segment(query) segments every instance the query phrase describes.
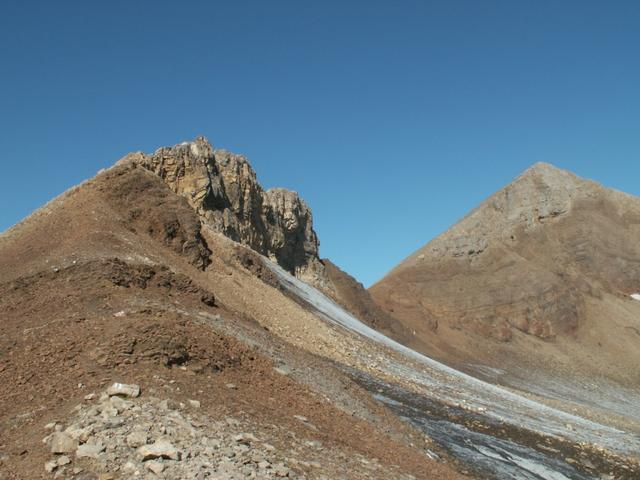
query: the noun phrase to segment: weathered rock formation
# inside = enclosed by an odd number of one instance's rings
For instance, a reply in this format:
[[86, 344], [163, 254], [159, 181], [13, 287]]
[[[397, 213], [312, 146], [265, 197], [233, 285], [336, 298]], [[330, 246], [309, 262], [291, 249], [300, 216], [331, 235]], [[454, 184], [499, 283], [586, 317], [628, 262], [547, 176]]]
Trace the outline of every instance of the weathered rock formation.
[[209, 142], [202, 136], [193, 141], [159, 149], [150, 156], [140, 152], [127, 155], [120, 163], [132, 162], [153, 172], [164, 180], [173, 191], [185, 197], [206, 225], [232, 239], [244, 244], [275, 261], [288, 271], [304, 280], [319, 286], [325, 286], [324, 268], [318, 257], [318, 240], [313, 228], [311, 210], [296, 192], [280, 189], [263, 190], [258, 181], [255, 172], [245, 157], [222, 150], [214, 150]]
[[426, 322], [435, 329], [443, 323], [450, 327], [505, 341], [510, 340], [516, 330], [543, 338], [576, 332], [585, 316], [585, 300], [607, 293], [627, 297], [640, 288], [640, 199], [601, 186], [542, 162], [533, 166], [511, 184], [492, 196], [452, 228], [410, 256], [370, 290], [375, 300], [411, 329]]

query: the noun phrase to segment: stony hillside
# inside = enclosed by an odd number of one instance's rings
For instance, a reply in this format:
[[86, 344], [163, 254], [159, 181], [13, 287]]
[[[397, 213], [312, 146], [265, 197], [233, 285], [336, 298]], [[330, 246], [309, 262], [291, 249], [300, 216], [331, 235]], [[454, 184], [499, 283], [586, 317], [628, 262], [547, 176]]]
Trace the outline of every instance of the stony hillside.
[[[225, 163], [217, 153], [220, 163], [242, 165], [248, 182], [239, 191], [235, 181], [222, 182], [226, 208], [200, 211], [188, 195], [177, 195], [172, 188], [185, 188], [186, 182], [168, 183], [139, 163], [127, 160], [60, 196], [0, 236], [0, 420], [0, 479], [64, 478], [75, 479], [184, 478], [431, 478], [430, 471], [439, 478], [464, 478], [453, 465], [426, 457], [424, 435], [399, 421], [334, 364], [336, 354], [345, 358], [352, 343], [334, 342], [335, 335], [302, 306], [282, 293], [259, 264], [267, 259], [242, 244], [248, 243], [276, 260], [292, 237], [302, 242], [291, 247], [302, 253], [307, 239], [311, 250], [283, 267], [311, 272], [317, 245], [306, 206], [293, 194], [282, 191], [267, 193], [251, 183], [254, 176], [240, 157]], [[192, 145], [207, 149], [203, 140], [189, 146], [159, 151], [169, 165], [171, 153], [185, 161], [203, 157]], [[140, 387], [140, 395], [110, 394], [108, 388], [115, 383]], [[261, 215], [256, 232], [243, 231], [243, 215]], [[242, 235], [238, 244], [218, 232]], [[247, 205], [249, 200], [258, 202], [259, 209]]]
[[431, 354], [456, 362], [507, 365], [506, 369], [536, 365], [535, 371], [556, 365], [588, 374], [594, 372], [627, 385], [640, 385], [640, 377], [631, 366], [640, 361], [638, 302], [630, 296], [640, 290], [640, 199], [602, 186], [541, 162], [532, 167], [506, 187], [493, 195], [457, 224], [410, 256], [370, 289], [373, 298], [406, 327], [417, 330]]
[[[631, 408], [626, 416], [565, 403], [547, 403], [533, 394], [526, 398], [454, 370], [404, 347], [368, 325], [410, 342], [413, 332], [396, 324], [394, 318], [377, 307], [359, 283], [329, 262], [320, 262], [308, 208], [293, 192], [262, 190], [245, 159], [215, 150], [203, 139], [147, 154], [133, 154], [55, 199], [0, 237], [0, 479], [60, 478], [77, 480], [246, 478], [357, 479], [567, 478], [585, 480], [605, 474], [630, 479], [640, 473], [640, 415]], [[626, 399], [639, 405], [633, 391]], [[310, 284], [321, 286], [332, 300]]]

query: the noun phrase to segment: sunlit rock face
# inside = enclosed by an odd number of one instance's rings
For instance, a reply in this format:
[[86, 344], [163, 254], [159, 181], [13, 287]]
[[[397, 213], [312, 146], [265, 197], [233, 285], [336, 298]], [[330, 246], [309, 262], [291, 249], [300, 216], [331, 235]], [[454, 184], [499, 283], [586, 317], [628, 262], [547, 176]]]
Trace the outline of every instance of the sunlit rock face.
[[153, 172], [164, 180], [173, 191], [185, 197], [207, 226], [224, 235], [251, 248], [275, 261], [292, 274], [317, 286], [327, 287], [323, 266], [318, 257], [319, 241], [314, 230], [311, 210], [296, 192], [278, 188], [265, 191], [258, 182], [255, 172], [245, 157], [223, 150], [215, 150], [205, 137], [198, 137], [195, 141], [162, 148], [150, 155], [138, 152], [127, 155], [121, 162], [132, 162]]

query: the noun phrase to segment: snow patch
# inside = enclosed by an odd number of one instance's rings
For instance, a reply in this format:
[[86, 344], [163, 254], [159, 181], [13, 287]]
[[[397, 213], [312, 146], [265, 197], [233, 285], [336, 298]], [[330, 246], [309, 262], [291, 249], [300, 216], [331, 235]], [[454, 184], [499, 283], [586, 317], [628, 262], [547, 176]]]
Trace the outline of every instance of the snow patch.
[[[504, 451], [500, 452], [483, 446], [478, 446], [477, 449], [480, 453], [489, 458], [492, 458], [501, 462], [509, 462], [516, 465], [521, 469], [532, 474], [532, 478], [542, 478], [546, 480], [571, 480], [570, 478], [559, 472], [550, 469], [540, 463], [522, 457], [517, 455], [513, 452]], [[524, 472], [520, 472], [520, 476], [524, 474]]]
[[[386, 347], [419, 364], [422, 368], [415, 368], [410, 362], [405, 363], [388, 356], [384, 368], [391, 375], [404, 378], [409, 381], [427, 388], [434, 397], [449, 403], [466, 405], [475, 409], [484, 408], [488, 417], [556, 437], [570, 438], [574, 441], [596, 444], [620, 453], [637, 455], [640, 450], [640, 439], [629, 433], [613, 427], [600, 424], [527, 398], [454, 369], [398, 343], [366, 325], [319, 291], [283, 270], [280, 266], [265, 258], [264, 263], [279, 279], [282, 286], [314, 308], [320, 317], [331, 323], [351, 331]], [[576, 430], [567, 428], [567, 424], [574, 425]]]

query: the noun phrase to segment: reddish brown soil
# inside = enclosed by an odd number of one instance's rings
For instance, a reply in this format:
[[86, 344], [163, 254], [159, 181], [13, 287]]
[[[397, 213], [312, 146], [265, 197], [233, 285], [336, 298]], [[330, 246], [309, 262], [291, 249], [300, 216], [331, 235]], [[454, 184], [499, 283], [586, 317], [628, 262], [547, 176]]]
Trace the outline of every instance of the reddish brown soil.
[[[425, 440], [371, 400], [368, 395], [325, 361], [289, 345], [269, 334], [244, 312], [232, 310], [216, 297], [215, 276], [223, 267], [200, 234], [200, 223], [184, 200], [174, 195], [155, 176], [134, 167], [116, 167], [58, 199], [0, 238], [0, 396], [0, 478], [50, 478], [42, 469], [48, 453], [42, 442], [44, 425], [55, 420], [64, 420], [88, 392], [100, 391], [114, 381], [140, 384], [144, 392], [151, 391], [179, 401], [200, 398], [203, 411], [216, 418], [229, 414], [244, 416], [259, 424], [275, 423], [303, 437], [314, 438], [341, 449], [348, 456], [357, 452], [419, 478], [463, 478], [448, 465], [429, 460], [417, 445]], [[328, 384], [342, 386], [333, 393], [353, 400], [350, 409], [332, 399], [332, 389], [322, 391], [275, 372], [269, 350], [296, 358], [312, 372], [321, 372]], [[195, 318], [191, 312], [203, 312], [223, 323], [224, 329]], [[292, 416], [303, 415], [319, 429], [312, 432]], [[249, 337], [262, 341], [260, 349], [244, 341]], [[247, 261], [223, 266], [231, 273]], [[276, 437], [269, 441], [286, 447], [285, 439]], [[238, 281], [235, 295], [243, 295], [243, 284]], [[233, 382], [238, 389], [224, 387]], [[158, 378], [166, 380], [159, 387]]]

